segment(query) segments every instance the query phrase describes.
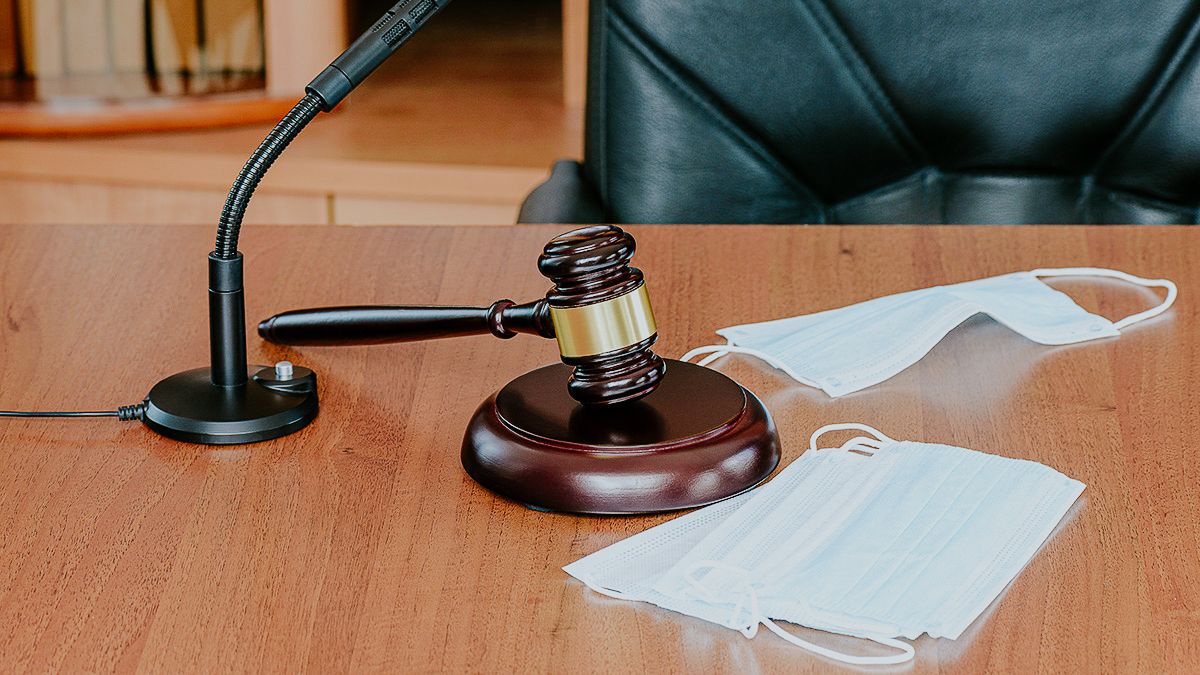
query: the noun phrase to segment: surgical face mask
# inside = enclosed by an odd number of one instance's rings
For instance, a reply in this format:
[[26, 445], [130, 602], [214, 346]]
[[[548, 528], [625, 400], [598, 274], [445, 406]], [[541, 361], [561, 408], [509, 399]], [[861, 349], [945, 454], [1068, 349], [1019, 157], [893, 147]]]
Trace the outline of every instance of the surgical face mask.
[[[914, 647], [896, 638], [914, 639], [923, 633], [955, 640], [995, 600], [1038, 550], [1085, 488], [1083, 484], [1040, 464], [943, 445], [896, 441], [863, 425], [831, 425], [814, 434], [808, 451], [765, 486], [732, 500], [702, 509], [619, 543], [563, 568], [597, 592], [625, 599], [643, 601], [731, 628], [753, 637], [761, 625], [794, 644], [837, 661], [860, 665], [899, 664], [914, 658]], [[898, 650], [884, 656], [858, 656], [834, 651], [800, 639], [775, 623], [781, 621], [867, 639]], [[830, 431], [852, 429], [866, 432], [835, 449], [816, 449], [820, 437]]]
[[[729, 352], [757, 356], [801, 383], [822, 389], [832, 397], [842, 396], [885, 381], [916, 363], [957, 326], [976, 314], [984, 313], [1031, 340], [1046, 345], [1065, 345], [1118, 336], [1121, 329], [1165, 312], [1176, 300], [1177, 286], [1169, 280], [1147, 280], [1118, 271], [1098, 268], [1072, 268], [1064, 269], [1042, 269], [908, 292], [810, 315], [733, 327], [717, 331], [729, 344], [697, 348], [683, 357], [684, 362], [706, 354], [700, 365], [707, 365]], [[1118, 278], [1141, 286], [1166, 288], [1167, 296], [1159, 306], [1114, 323], [1084, 310], [1066, 295], [1040, 282], [1040, 277], [1091, 276]]]

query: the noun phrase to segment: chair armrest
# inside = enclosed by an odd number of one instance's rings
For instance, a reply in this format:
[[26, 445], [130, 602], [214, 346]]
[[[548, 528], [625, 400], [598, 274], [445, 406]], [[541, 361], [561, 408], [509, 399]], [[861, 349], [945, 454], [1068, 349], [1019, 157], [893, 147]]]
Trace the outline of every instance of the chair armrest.
[[548, 180], [536, 188], [526, 199], [520, 211], [518, 222], [524, 224], [600, 224], [604, 222], [604, 209], [594, 188], [583, 174], [582, 167], [577, 161], [563, 160], [555, 164]]

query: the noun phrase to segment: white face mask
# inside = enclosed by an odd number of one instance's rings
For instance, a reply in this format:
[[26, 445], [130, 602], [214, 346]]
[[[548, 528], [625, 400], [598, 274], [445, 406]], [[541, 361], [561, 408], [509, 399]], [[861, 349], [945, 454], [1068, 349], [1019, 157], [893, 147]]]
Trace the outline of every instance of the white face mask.
[[[729, 352], [757, 356], [802, 383], [819, 388], [835, 398], [885, 381], [919, 361], [954, 328], [976, 314], [984, 313], [1033, 341], [1047, 345], [1064, 345], [1118, 336], [1121, 329], [1165, 312], [1175, 301], [1178, 289], [1170, 280], [1146, 280], [1119, 271], [1096, 268], [1042, 269], [892, 295], [842, 308], [792, 318], [738, 326], [717, 331], [729, 344], [697, 348], [683, 357], [684, 362], [708, 353], [699, 365], [707, 365]], [[1042, 283], [1039, 278], [1060, 276], [1101, 276], [1121, 279], [1138, 285], [1167, 289], [1167, 297], [1159, 306], [1114, 323], [1084, 310], [1066, 295]]]
[[[894, 638], [914, 639], [923, 633], [954, 639], [960, 636], [1027, 564], [1084, 489], [1084, 485], [1042, 465], [949, 446], [895, 441], [863, 425], [830, 425], [813, 435], [810, 450], [766, 485], [746, 495], [702, 509], [611, 546], [563, 569], [596, 591], [622, 599], [641, 600], [741, 631], [752, 638], [761, 624], [791, 643], [835, 660], [858, 665], [899, 664], [914, 658], [913, 646]], [[783, 630], [774, 619], [866, 639], [900, 650], [887, 656], [854, 656], [814, 645]], [[846, 428], [868, 432], [836, 449], [816, 450], [821, 434]]]

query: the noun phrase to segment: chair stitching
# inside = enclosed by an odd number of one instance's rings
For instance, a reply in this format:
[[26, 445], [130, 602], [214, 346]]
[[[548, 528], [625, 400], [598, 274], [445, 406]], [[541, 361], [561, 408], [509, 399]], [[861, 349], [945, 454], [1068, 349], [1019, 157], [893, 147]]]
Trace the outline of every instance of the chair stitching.
[[733, 121], [717, 102], [717, 97], [706, 91], [702, 94], [694, 83], [681, 74], [684, 68], [669, 58], [663, 48], [635, 30], [627, 18], [616, 8], [608, 6], [608, 13], [613, 31], [613, 35], [625, 41], [642, 60], [672, 88], [692, 102], [737, 143], [756, 157], [791, 186], [795, 192], [813, 203], [819, 209], [820, 221], [824, 222], [826, 218], [826, 207], [825, 202], [767, 147], [764, 142], [747, 131], [744, 126]]
[[857, 206], [870, 202], [879, 197], [895, 193], [899, 189], [908, 184], [920, 185], [931, 169], [924, 167], [886, 184], [872, 188], [866, 191], [850, 197], [838, 203], [836, 208], [845, 208]]
[[[1006, 179], [1035, 178], [1070, 180], [1077, 179], [1071, 175], [1032, 173], [992, 173], [958, 172], [947, 174], [934, 167], [922, 169], [889, 183], [830, 205], [831, 212], [863, 205], [879, 197], [894, 193], [898, 189], [922, 179], [953, 177], [1001, 178]], [[1153, 209], [1181, 216], [1186, 216], [1190, 219], [1200, 218], [1200, 211], [1189, 206], [1144, 196], [1095, 184], [1092, 189], [1094, 195], [1100, 195], [1109, 200], [1127, 205]]]
[[1106, 187], [1098, 186], [1095, 191], [1111, 201], [1144, 208], [1149, 208], [1184, 215], [1193, 210], [1192, 207], [1150, 197], [1146, 197], [1129, 192]]
[[824, 204], [823, 200], [759, 138], [749, 132], [744, 124], [734, 121], [715, 95], [706, 90], [702, 94], [696, 83], [688, 79], [685, 68], [669, 57], [666, 50], [636, 29], [622, 12], [610, 5], [609, 13], [617, 30], [612, 33], [624, 40], [636, 54], [674, 89], [698, 106], [738, 144], [756, 156], [776, 173], [787, 180], [797, 192], [820, 206]]
[[1080, 177], [1080, 188], [1076, 199], [1075, 210], [1077, 220], [1084, 224], [1090, 224], [1093, 216], [1093, 210], [1092, 205], [1096, 191], [1094, 175], [1088, 174]]
[[833, 47], [862, 93], [871, 105], [871, 110], [893, 142], [907, 151], [911, 159], [920, 164], [933, 165], [930, 155], [909, 128], [903, 117], [884, 87], [878, 74], [849, 38], [844, 28], [822, 0], [797, 0], [797, 4], [805, 11], [816, 25], [824, 39]]
[[1181, 74], [1186, 63], [1194, 53], [1200, 33], [1200, 11], [1194, 10], [1191, 25], [1182, 39], [1151, 79], [1152, 84], [1145, 97], [1125, 123], [1114, 136], [1112, 140], [1100, 153], [1089, 174], [1095, 176], [1101, 172], [1116, 153], [1144, 129], [1156, 113]]

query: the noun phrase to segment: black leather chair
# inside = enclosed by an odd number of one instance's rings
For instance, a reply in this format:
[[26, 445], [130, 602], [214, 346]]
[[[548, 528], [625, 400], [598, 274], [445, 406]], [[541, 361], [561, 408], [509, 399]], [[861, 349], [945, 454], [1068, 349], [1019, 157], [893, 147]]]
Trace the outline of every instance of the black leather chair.
[[594, 223], [1198, 223], [1200, 208], [1200, 0], [592, 0], [589, 92], [585, 162], [559, 162], [550, 180], [528, 197], [521, 222]]

